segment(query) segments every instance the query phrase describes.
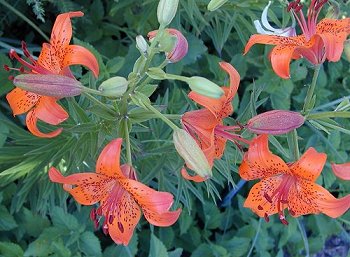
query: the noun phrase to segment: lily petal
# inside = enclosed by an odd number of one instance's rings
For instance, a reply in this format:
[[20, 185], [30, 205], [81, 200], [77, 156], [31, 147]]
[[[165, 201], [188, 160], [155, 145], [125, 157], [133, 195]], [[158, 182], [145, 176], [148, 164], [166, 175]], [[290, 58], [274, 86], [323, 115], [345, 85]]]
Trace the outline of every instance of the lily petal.
[[65, 47], [65, 53], [63, 61], [63, 67], [66, 67], [72, 65], [81, 65], [85, 66], [92, 71], [95, 77], [97, 78], [99, 74], [99, 67], [98, 62], [95, 56], [87, 49], [81, 46], [77, 45], [69, 45]]
[[63, 129], [61, 128], [59, 128], [53, 131], [48, 133], [44, 133], [39, 130], [37, 126], [38, 117], [36, 116], [35, 109], [29, 111], [26, 117], [26, 124], [29, 131], [34, 135], [38, 137], [47, 138], [52, 138], [57, 136], [61, 133]]
[[198, 183], [206, 181], [207, 179], [198, 175], [192, 176], [189, 174], [188, 173], [185, 167], [184, 166], [181, 170], [181, 173], [182, 177], [186, 179], [186, 180], [190, 180]]
[[269, 195], [278, 188], [281, 182], [281, 176], [276, 176], [274, 177], [266, 178], [255, 184], [250, 191], [248, 197], [244, 203], [244, 207], [249, 208], [260, 217], [265, 217], [265, 213], [269, 216], [274, 214], [278, 212], [278, 208], [275, 202], [276, 201], [268, 202], [264, 195], [267, 194]]
[[141, 212], [140, 208], [136, 202], [133, 198], [129, 193], [125, 191], [117, 205], [114, 210], [113, 216], [113, 220], [111, 223], [107, 223], [108, 225], [108, 232], [111, 237], [115, 243], [119, 244], [128, 245], [133, 234], [133, 232], [141, 217]]
[[279, 157], [271, 153], [268, 147], [268, 135], [260, 135], [252, 140], [249, 147], [248, 152], [244, 155], [244, 159], [242, 163], [239, 168], [239, 174], [243, 179], [248, 180], [252, 180], [260, 178], [264, 178], [279, 174], [289, 174], [290, 172], [288, 167], [286, 163]]
[[29, 92], [21, 89], [19, 88], [15, 88], [5, 96], [13, 112], [13, 116], [18, 115], [27, 112], [36, 105], [40, 98], [40, 96], [34, 93]]
[[336, 164], [332, 163], [331, 166], [333, 171], [336, 176], [344, 180], [350, 180], [350, 162], [342, 164]]
[[309, 214], [314, 214], [323, 213], [333, 218], [336, 218], [340, 216], [348, 210], [350, 206], [350, 195], [339, 199], [337, 199], [332, 195], [324, 188], [312, 182], [302, 179], [301, 178], [295, 186], [291, 187], [290, 191], [288, 195], [288, 206], [295, 217], [302, 215]]
[[105, 146], [101, 153], [100, 154], [96, 164], [96, 167], [97, 173], [105, 175], [111, 177], [124, 177], [121, 170], [120, 165], [120, 153], [121, 151], [122, 139], [120, 138], [113, 140]]
[[57, 125], [61, 123], [66, 120], [69, 116], [67, 112], [58, 104], [56, 103], [57, 99], [56, 99], [52, 97], [42, 96], [39, 102], [35, 108], [35, 114], [37, 118], [49, 124], [53, 125]]
[[226, 99], [223, 108], [224, 110], [220, 111], [223, 112], [222, 116], [226, 117], [226, 116], [230, 115], [233, 111], [231, 103], [232, 100], [236, 94], [237, 93], [240, 81], [240, 76], [236, 69], [229, 63], [225, 62], [220, 62], [219, 64], [222, 69], [229, 75], [230, 83], [229, 89], [225, 88], [224, 89], [228, 90], [227, 94], [225, 91]]
[[80, 11], [75, 11], [77, 12], [71, 12], [65, 13], [58, 15], [54, 24], [51, 35], [50, 44], [54, 46], [55, 46], [56, 49], [62, 48], [68, 45], [69, 45], [70, 41], [72, 37], [72, 29], [71, 18], [76, 17], [81, 17], [85, 14], [84, 13]]
[[169, 193], [165, 192], [159, 192], [137, 181], [129, 179], [120, 179], [118, 181], [123, 188], [133, 196], [136, 201], [141, 207], [143, 209], [154, 211], [160, 213], [168, 211], [173, 203], [173, 195]]
[[326, 162], [327, 156], [325, 153], [318, 153], [314, 148], [310, 147], [301, 157], [301, 158], [290, 167], [290, 169], [293, 175], [297, 176], [310, 181], [315, 181], [319, 176]]
[[271, 61], [272, 67], [276, 74], [282, 78], [287, 79], [291, 78], [290, 77], [290, 62], [293, 56], [296, 46], [294, 45], [279, 45], [275, 47], [274, 47], [271, 53]]
[[146, 209], [142, 209], [145, 217], [149, 223], [154, 225], [157, 226], [164, 227], [173, 225], [178, 219], [180, 214], [181, 214], [181, 209], [177, 209], [176, 211], [168, 211], [160, 213], [150, 210]]
[[339, 61], [343, 51], [344, 47], [344, 43], [347, 38], [348, 34], [348, 33], [343, 32], [345, 33], [339, 33], [336, 35], [330, 33], [326, 33], [320, 34], [319, 35], [322, 39], [324, 44], [326, 57], [329, 61], [335, 62]]
[[91, 205], [96, 203], [108, 197], [108, 194], [115, 182], [110, 178], [106, 176], [100, 174], [92, 173], [78, 173], [70, 175], [65, 178], [55, 167], [51, 167], [49, 171], [49, 177], [52, 182], [60, 183], [63, 184], [63, 188], [73, 196], [76, 201], [83, 205]]

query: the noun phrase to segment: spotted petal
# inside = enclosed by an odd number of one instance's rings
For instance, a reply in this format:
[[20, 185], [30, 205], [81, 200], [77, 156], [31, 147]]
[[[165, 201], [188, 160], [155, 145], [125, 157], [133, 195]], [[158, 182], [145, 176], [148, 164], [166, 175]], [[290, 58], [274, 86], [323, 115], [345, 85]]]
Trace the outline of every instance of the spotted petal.
[[106, 145], [100, 154], [98, 160], [97, 159], [96, 169], [97, 173], [112, 177], [123, 177], [120, 166], [120, 153], [121, 151], [122, 139], [120, 138], [113, 140]]
[[251, 141], [248, 151], [244, 156], [244, 159], [242, 163], [239, 168], [239, 174], [243, 179], [248, 180], [252, 180], [262, 178], [270, 177], [279, 174], [289, 174], [290, 172], [288, 167], [286, 163], [279, 157], [271, 153], [268, 147], [268, 135], [260, 135]]
[[15, 88], [5, 96], [13, 112], [13, 115], [17, 115], [22, 114], [27, 112], [36, 105], [40, 98], [40, 96], [36, 94], [29, 92], [19, 88]]

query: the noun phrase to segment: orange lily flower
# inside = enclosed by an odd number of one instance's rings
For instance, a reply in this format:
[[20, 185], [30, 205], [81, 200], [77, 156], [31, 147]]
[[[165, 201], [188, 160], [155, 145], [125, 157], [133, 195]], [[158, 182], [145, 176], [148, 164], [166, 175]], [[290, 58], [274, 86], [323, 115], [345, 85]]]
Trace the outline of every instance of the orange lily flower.
[[[25, 56], [30, 60], [27, 61], [18, 56], [16, 52], [12, 49], [9, 54], [12, 60], [14, 58], [24, 65], [19, 69], [11, 68], [7, 66], [3, 67], [7, 70], [16, 70], [22, 73], [45, 74], [51, 74], [68, 76], [74, 78], [68, 66], [79, 64], [83, 65], [90, 69], [97, 78], [99, 71], [98, 62], [93, 54], [84, 47], [76, 45], [69, 45], [72, 35], [72, 27], [70, 18], [83, 16], [83, 12], [71, 12], [58, 15], [53, 28], [51, 35], [50, 43], [45, 43], [37, 61], [30, 54], [24, 42], [22, 44], [22, 48]], [[38, 119], [53, 125], [58, 125], [69, 117], [68, 113], [55, 101], [59, 100], [53, 97], [40, 95], [16, 88], [6, 95], [6, 97], [15, 116], [28, 112], [26, 119], [26, 123], [29, 131], [36, 136], [48, 138], [54, 137], [61, 133], [62, 127], [50, 133], [43, 133], [37, 127], [37, 123]], [[26, 66], [29, 70], [24, 69]]]
[[331, 166], [334, 174], [339, 178], [345, 180], [350, 180], [350, 162], [347, 163], [339, 164], [332, 163]]
[[339, 217], [349, 209], [350, 205], [350, 195], [337, 199], [324, 188], [315, 183], [321, 172], [325, 164], [327, 156], [325, 153], [318, 153], [315, 149], [311, 147], [303, 154], [299, 160], [293, 163], [286, 163], [279, 157], [271, 153], [268, 147], [268, 135], [262, 135], [253, 139], [241, 165], [239, 168], [239, 173], [242, 178], [246, 180], [250, 180], [261, 179], [261, 181], [254, 185], [249, 194], [244, 204], [244, 207], [251, 208], [258, 216], [263, 217], [268, 221], [270, 215], [278, 213], [280, 219], [282, 223], [287, 225], [288, 223], [285, 217], [284, 210], [287, 208], [290, 214], [295, 217], [302, 215], [323, 213], [333, 218]]
[[[231, 102], [239, 87], [240, 77], [237, 71], [231, 64], [224, 62], [220, 62], [219, 65], [230, 77], [230, 87], [222, 87], [225, 93], [221, 98], [215, 99], [201, 95], [193, 91], [189, 93], [188, 97], [205, 108], [203, 109], [187, 112], [183, 115], [181, 120], [183, 127], [196, 141], [203, 151], [208, 160], [209, 163], [212, 167], [214, 159], [220, 159], [223, 154], [227, 140], [236, 141], [242, 141], [248, 144], [250, 143], [239, 136], [226, 132], [240, 130], [240, 126], [223, 126], [223, 119], [229, 116], [233, 113], [233, 108]], [[199, 176], [191, 177], [186, 171], [186, 169], [182, 169], [181, 173], [185, 178], [199, 182], [206, 180]]]
[[350, 32], [350, 18], [340, 20], [324, 18], [317, 24], [317, 19], [321, 9], [328, 0], [312, 0], [307, 13], [307, 22], [302, 11], [302, 6], [299, 0], [289, 3], [288, 9], [294, 16], [298, 22], [303, 33], [302, 35], [294, 36], [265, 35], [257, 34], [251, 36], [245, 47], [244, 54], [246, 54], [254, 44], [262, 44], [275, 45], [271, 52], [270, 56], [272, 67], [277, 75], [285, 79], [290, 78], [290, 74], [289, 67], [291, 59], [298, 59], [304, 57], [311, 63], [315, 65], [323, 63], [326, 59], [333, 62], [339, 61], [344, 47], [344, 43]]
[[102, 215], [105, 217], [102, 227], [105, 234], [109, 234], [116, 244], [121, 244], [128, 245], [134, 230], [141, 217], [141, 209], [148, 222], [157, 226], [170, 226], [176, 222], [181, 212], [181, 208], [174, 211], [168, 211], [173, 203], [173, 196], [169, 193], [156, 191], [137, 181], [135, 170], [127, 164], [120, 166], [120, 156], [122, 139], [118, 138], [110, 142], [102, 151], [97, 161], [96, 168], [96, 173], [79, 173], [70, 175], [65, 178], [56, 168], [51, 167], [49, 171], [50, 181], [63, 184], [63, 188], [73, 196], [76, 201], [83, 205], [92, 205], [99, 202], [100, 206], [96, 209], [93, 209], [90, 216], [97, 227]]

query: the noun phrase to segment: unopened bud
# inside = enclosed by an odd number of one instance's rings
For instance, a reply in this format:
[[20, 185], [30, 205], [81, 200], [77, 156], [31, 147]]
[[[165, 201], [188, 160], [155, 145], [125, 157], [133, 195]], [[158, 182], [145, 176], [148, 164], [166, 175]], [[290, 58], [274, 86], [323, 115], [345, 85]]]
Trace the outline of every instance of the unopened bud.
[[82, 84], [78, 81], [76, 79], [61, 75], [53, 75], [31, 74], [22, 74], [16, 76], [13, 81], [14, 85], [19, 88], [39, 95], [45, 96], [49, 96], [58, 98], [71, 97], [75, 96], [80, 95], [83, 89]]
[[[161, 48], [165, 53], [166, 51], [166, 57], [170, 62], [174, 63], [179, 61], [187, 54], [188, 50], [188, 43], [186, 39], [183, 34], [179, 31], [175, 29], [166, 29], [164, 34], [163, 35], [160, 39], [159, 44]], [[158, 31], [156, 30], [148, 33], [149, 40], [151, 41], [156, 35]]]
[[193, 77], [188, 78], [186, 82], [187, 82], [192, 91], [193, 91], [204, 96], [217, 99], [224, 95], [224, 91], [217, 85], [209, 80], [205, 78], [197, 76], [193, 76]]
[[209, 11], [214, 11], [216, 10], [226, 3], [229, 0], [211, 0], [208, 5], [207, 7]]
[[179, 0], [160, 0], [158, 5], [157, 12], [157, 16], [159, 24], [166, 26], [170, 24], [170, 23], [173, 19], [175, 17], [178, 6]]
[[204, 178], [208, 178], [212, 176], [211, 168], [203, 152], [198, 145], [194, 139], [185, 130], [181, 129], [176, 129], [173, 135], [173, 139], [175, 147], [180, 156], [184, 159], [188, 168], [192, 169], [195, 173]]
[[102, 83], [99, 87], [99, 91], [101, 91], [102, 92], [104, 96], [111, 97], [119, 97], [123, 95], [126, 91], [128, 86], [128, 82], [124, 77], [120, 77], [116, 76], [106, 80], [107, 81], [102, 82]]
[[300, 113], [296, 112], [281, 110], [273, 110], [258, 115], [249, 120], [246, 128], [250, 131], [257, 134], [268, 134], [275, 135], [284, 134], [289, 132], [299, 127], [304, 123], [305, 119]]
[[136, 38], [136, 46], [140, 52], [140, 53], [144, 55], [145, 54], [147, 53], [149, 46], [147, 42], [143, 36], [142, 35], [138, 35]]

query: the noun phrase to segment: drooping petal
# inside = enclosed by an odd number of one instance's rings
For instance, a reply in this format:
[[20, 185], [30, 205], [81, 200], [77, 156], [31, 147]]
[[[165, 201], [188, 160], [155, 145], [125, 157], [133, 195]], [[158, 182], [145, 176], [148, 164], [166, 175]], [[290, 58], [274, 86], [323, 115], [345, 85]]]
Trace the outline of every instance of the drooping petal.
[[350, 180], [350, 162], [342, 164], [338, 164], [332, 163], [331, 166], [333, 171], [336, 176], [344, 180]]
[[160, 213], [147, 209], [142, 209], [145, 217], [149, 223], [154, 225], [157, 226], [164, 227], [173, 225], [178, 219], [180, 214], [181, 214], [181, 210], [180, 208], [175, 211], [167, 211]]
[[124, 177], [124, 176], [121, 171], [120, 164], [120, 155], [122, 142], [122, 138], [118, 138], [113, 140], [105, 146], [101, 153], [100, 154], [96, 164], [96, 171], [97, 173], [112, 177]]
[[281, 176], [276, 176], [274, 177], [266, 178], [255, 184], [250, 191], [248, 197], [244, 203], [244, 207], [249, 208], [260, 217], [265, 217], [265, 213], [269, 216], [274, 214], [278, 212], [276, 201], [272, 200], [273, 201], [268, 201], [265, 196], [266, 194], [270, 196], [279, 186], [282, 180]]
[[81, 65], [85, 66], [92, 71], [95, 77], [97, 78], [99, 74], [99, 67], [98, 62], [95, 56], [87, 49], [81, 46], [77, 45], [70, 45], [65, 47], [64, 51], [64, 56], [62, 65], [65, 67], [72, 65]]
[[290, 165], [290, 169], [293, 175], [297, 176], [310, 181], [314, 181], [317, 179], [321, 172], [326, 162], [327, 156], [325, 153], [318, 153], [314, 148], [310, 147], [301, 157], [300, 159], [291, 166]]
[[22, 114], [27, 112], [36, 105], [40, 98], [40, 96], [36, 94], [23, 90], [19, 88], [15, 88], [5, 96], [13, 112], [13, 115], [17, 115]]
[[282, 78], [286, 79], [290, 78], [290, 62], [293, 56], [296, 46], [294, 45], [279, 45], [275, 47], [272, 49], [271, 56], [270, 55], [272, 67], [276, 74]]
[[35, 114], [37, 118], [43, 121], [52, 125], [57, 125], [61, 123], [66, 120], [69, 116], [67, 112], [57, 103], [57, 99], [56, 99], [52, 97], [42, 96], [40, 99], [39, 103], [36, 105], [35, 110]]
[[181, 173], [182, 177], [186, 179], [186, 180], [190, 180], [198, 183], [203, 182], [207, 179], [198, 175], [191, 176], [187, 171], [185, 167], [184, 166], [181, 170]]
[[257, 44], [278, 45], [302, 45], [306, 42], [304, 36], [286, 37], [283, 36], [269, 35], [253, 34], [250, 38], [247, 43], [245, 47], [244, 54], [246, 54], [250, 49], [253, 45]]
[[141, 207], [142, 209], [146, 209], [161, 213], [169, 210], [169, 209], [173, 203], [173, 195], [169, 193], [165, 192], [159, 192], [137, 181], [129, 179], [119, 179], [118, 181], [122, 187], [132, 195], [136, 201]]
[[348, 36], [348, 33], [339, 33], [336, 35], [334, 35], [330, 33], [325, 33], [317, 35], [322, 38], [325, 49], [326, 58], [330, 61], [335, 62], [339, 61], [343, 51], [344, 47], [344, 43]]
[[56, 49], [61, 48], [63, 48], [69, 44], [72, 37], [72, 29], [71, 18], [76, 17], [81, 17], [85, 14], [84, 13], [80, 11], [75, 11], [77, 12], [71, 12], [65, 13], [58, 15], [54, 24], [51, 35], [50, 44], [54, 46], [55, 46]]
[[252, 180], [260, 178], [264, 178], [279, 174], [289, 174], [290, 171], [286, 163], [279, 157], [271, 153], [268, 147], [268, 135], [260, 135], [252, 140], [247, 153], [244, 155], [244, 159], [242, 163], [239, 168], [239, 174], [243, 179], [248, 180]]
[[314, 214], [323, 213], [333, 218], [337, 218], [347, 211], [350, 207], [350, 195], [339, 199], [336, 198], [332, 195], [324, 188], [312, 182], [302, 179], [300, 179], [296, 185], [291, 187], [288, 197], [288, 206], [291, 211], [295, 217], [302, 215], [309, 214]]
[[[128, 245], [133, 234], [133, 232], [141, 217], [141, 212], [140, 208], [134, 199], [129, 193], [125, 191], [120, 200], [114, 209], [113, 215], [112, 222], [107, 221], [108, 227], [108, 232], [111, 237], [115, 243], [119, 244]], [[106, 219], [110, 219], [107, 216]]]
[[26, 117], [26, 124], [29, 131], [34, 135], [38, 137], [47, 138], [52, 138], [57, 136], [61, 133], [63, 129], [61, 128], [59, 128], [53, 131], [48, 133], [44, 133], [39, 130], [37, 126], [38, 118], [36, 115], [35, 110], [34, 108], [33, 110], [29, 111]]
[[63, 188], [73, 196], [75, 200], [81, 204], [86, 205], [91, 205], [96, 203], [102, 200], [107, 198], [109, 193], [115, 182], [112, 178], [100, 174], [92, 173], [78, 173], [70, 175], [65, 178], [55, 167], [51, 167], [49, 171], [49, 177], [52, 182], [60, 183], [63, 184]]

